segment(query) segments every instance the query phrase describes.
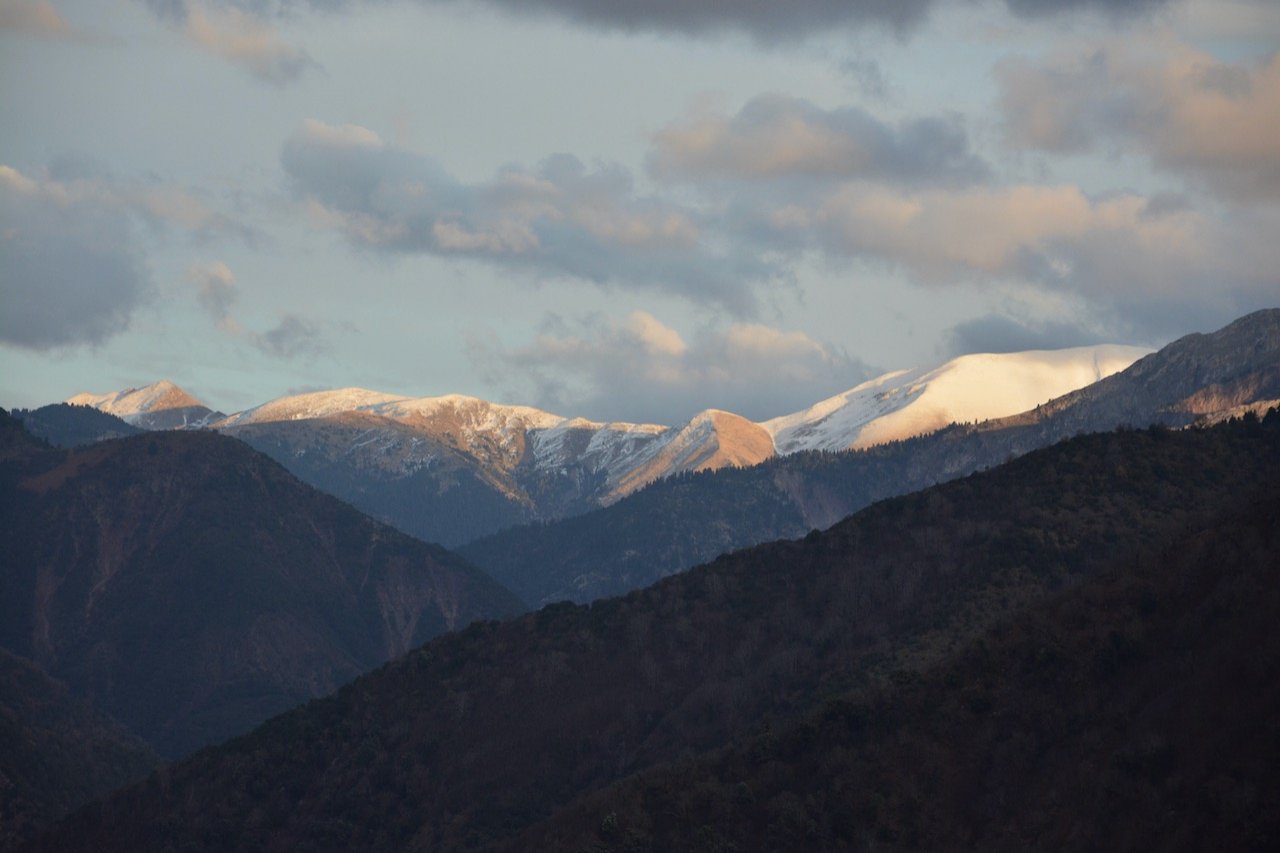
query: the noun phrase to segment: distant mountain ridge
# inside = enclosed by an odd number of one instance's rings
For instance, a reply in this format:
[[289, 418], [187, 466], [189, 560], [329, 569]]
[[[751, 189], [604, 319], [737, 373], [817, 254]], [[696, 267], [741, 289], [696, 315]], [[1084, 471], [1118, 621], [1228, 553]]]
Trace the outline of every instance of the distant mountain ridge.
[[[452, 547], [512, 525], [576, 515], [611, 504], [654, 482], [689, 473], [755, 465], [778, 455], [811, 449], [838, 450], [897, 440], [950, 423], [1012, 414], [1120, 370], [1148, 350], [1114, 345], [1063, 350], [964, 356], [934, 368], [893, 372], [802, 411], [758, 424], [730, 412], [708, 409], [681, 426], [598, 422], [558, 415], [527, 406], [502, 405], [459, 394], [415, 399], [356, 387], [286, 396], [225, 417], [182, 420], [182, 426], [204, 425], [241, 439], [280, 462], [301, 478], [418, 537]], [[134, 423], [159, 424], [158, 400], [172, 413], [209, 409], [168, 382], [116, 394], [71, 398], [126, 412]]]
[[731, 550], [824, 528], [874, 502], [972, 473], [1080, 433], [1159, 424], [1172, 427], [1219, 420], [1222, 412], [1259, 411], [1280, 398], [1280, 308], [1250, 314], [1215, 332], [1185, 336], [1118, 373], [1018, 415], [975, 424], [958, 425], [903, 441], [840, 453], [804, 453], [775, 457], [755, 467], [672, 478], [652, 485], [612, 505], [576, 517], [502, 531], [464, 546], [459, 550], [533, 605], [563, 599], [583, 602], [640, 587]]

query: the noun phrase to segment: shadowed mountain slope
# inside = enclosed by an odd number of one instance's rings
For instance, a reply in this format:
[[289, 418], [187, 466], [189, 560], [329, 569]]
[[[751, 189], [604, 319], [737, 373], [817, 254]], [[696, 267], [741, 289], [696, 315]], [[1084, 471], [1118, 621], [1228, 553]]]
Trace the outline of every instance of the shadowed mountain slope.
[[0, 471], [0, 546], [6, 561], [0, 576], [0, 645], [30, 659], [172, 758], [246, 730], [270, 716], [335, 687], [440, 633], [521, 609], [508, 591], [456, 556], [404, 535], [299, 482], [281, 467], [238, 441], [208, 432], [149, 433], [68, 452], [42, 451], [33, 440], [6, 429], [14, 449]]
[[[745, 550], [627, 596], [583, 606], [560, 604], [501, 624], [485, 623], [440, 639], [325, 698], [276, 719], [246, 737], [198, 755], [75, 816], [42, 841], [44, 850], [109, 850], [127, 847], [441, 849], [481, 847], [513, 839], [578, 800], [621, 780], [805, 718], [829, 699], [915, 683], [979, 640], [1067, 591], [1167, 552], [1190, 530], [1210, 530], [1223, 509], [1243, 496], [1274, 496], [1280, 479], [1280, 415], [1175, 434], [1159, 430], [1086, 436], [1040, 451], [991, 471], [872, 506], [823, 533]], [[1020, 691], [995, 658], [970, 678]], [[1153, 672], [1177, 674], [1182, 649], [1138, 647], [1165, 658]], [[1253, 686], [1243, 682], [1221, 702], [1245, 701]], [[1131, 647], [1121, 635], [1115, 652], [1123, 657]]]
[[882, 684], [828, 701], [799, 721], [740, 739], [724, 750], [640, 774], [576, 805], [510, 843], [512, 850], [852, 850], [876, 848], [1007, 850], [1052, 849], [1268, 850], [1280, 839], [1280, 633], [1280, 492], [1275, 487], [1228, 502], [1231, 508], [1193, 526], [1166, 548], [1139, 551], [1077, 587], [1051, 597], [918, 671], [899, 670]]
[[133, 735], [71, 695], [66, 686], [51, 679], [31, 663], [0, 648], [0, 849], [7, 849], [26, 836], [78, 806], [123, 785], [144, 778], [160, 759]]

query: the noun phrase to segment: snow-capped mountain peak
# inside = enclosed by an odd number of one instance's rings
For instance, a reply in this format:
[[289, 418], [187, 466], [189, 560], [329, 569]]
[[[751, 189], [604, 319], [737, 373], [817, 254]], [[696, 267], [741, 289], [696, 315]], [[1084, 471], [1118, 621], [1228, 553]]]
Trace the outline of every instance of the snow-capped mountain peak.
[[68, 404], [90, 406], [118, 417], [133, 425], [148, 429], [175, 429], [206, 426], [222, 416], [169, 380], [161, 380], [148, 385], [105, 394], [80, 393], [65, 400]]
[[1104, 345], [998, 354], [984, 353], [961, 356], [936, 367], [892, 371], [795, 413], [766, 421], [762, 425], [772, 436], [779, 455], [808, 450], [840, 450], [866, 447], [922, 434], [956, 422], [979, 421], [1019, 413], [1121, 371], [1152, 350], [1133, 346]]

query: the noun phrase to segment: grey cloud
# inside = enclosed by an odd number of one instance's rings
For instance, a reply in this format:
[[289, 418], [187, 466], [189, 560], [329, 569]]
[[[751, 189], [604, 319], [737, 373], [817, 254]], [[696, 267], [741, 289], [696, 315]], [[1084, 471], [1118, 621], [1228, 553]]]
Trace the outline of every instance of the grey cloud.
[[76, 37], [77, 33], [70, 27], [50, 0], [0, 0], [0, 30], [8, 30], [42, 37], [62, 39]]
[[535, 170], [507, 166], [488, 184], [462, 184], [429, 159], [386, 144], [372, 131], [354, 126], [335, 127], [308, 120], [285, 144], [281, 162], [298, 196], [310, 205], [316, 220], [341, 232], [355, 244], [373, 250], [474, 258], [550, 276], [570, 276], [605, 285], [662, 290], [747, 316], [755, 311], [754, 285], [777, 276], [777, 271], [754, 254], [712, 244], [725, 236], [706, 233], [707, 222], [696, 212], [655, 198], [637, 195], [629, 172], [617, 166], [589, 170], [572, 155], [554, 155]]
[[277, 326], [265, 332], [251, 334], [251, 341], [262, 352], [280, 358], [290, 358], [298, 356], [316, 355], [324, 352], [327, 348], [319, 329], [308, 321], [296, 315], [289, 314], [282, 317]]
[[231, 315], [231, 308], [238, 298], [238, 290], [235, 283], [235, 276], [227, 266], [219, 261], [210, 263], [194, 265], [188, 272], [188, 279], [197, 289], [197, 301], [224, 330], [234, 331], [239, 327]]
[[545, 319], [540, 333], [530, 345], [512, 348], [493, 340], [472, 340], [469, 353], [489, 381], [515, 384], [506, 390], [514, 397], [529, 399], [531, 386], [537, 403], [549, 409], [602, 420], [653, 421], [677, 425], [708, 406], [728, 410], [752, 419], [763, 419], [793, 411], [860, 383], [871, 373], [864, 364], [836, 349], [799, 333], [747, 322], [705, 329], [688, 341], [653, 315], [637, 311], [620, 320], [597, 315], [570, 320], [553, 315]]
[[845, 74], [862, 94], [881, 100], [887, 99], [890, 87], [879, 64], [872, 60], [855, 58], [843, 61], [840, 65], [840, 71]]
[[1100, 12], [1118, 18], [1137, 16], [1147, 13], [1166, 4], [1169, 0], [1005, 0], [1009, 8], [1015, 14], [1027, 17], [1038, 17], [1084, 11]]
[[663, 177], [718, 178], [750, 181], [797, 178], [869, 178], [903, 185], [972, 183], [988, 177], [989, 167], [971, 151], [965, 131], [958, 117], [928, 117], [906, 120], [891, 126], [857, 106], [825, 110], [802, 98], [773, 94], [754, 97], [734, 116], [712, 113], [696, 114], [656, 133], [649, 161], [652, 172]]
[[0, 341], [38, 351], [83, 344], [99, 344], [126, 329], [134, 312], [150, 298], [153, 288], [143, 256], [128, 219], [121, 217], [114, 205], [98, 199], [69, 198], [57, 185], [42, 184], [6, 167], [0, 167]]
[[263, 353], [278, 358], [317, 355], [328, 351], [328, 345], [320, 328], [308, 320], [296, 314], [284, 314], [274, 327], [262, 333], [246, 328], [231, 313], [240, 295], [234, 274], [222, 261], [194, 264], [188, 271], [187, 279], [196, 289], [196, 300], [226, 335], [246, 343]]
[[1104, 145], [1143, 152], [1160, 167], [1205, 185], [1222, 196], [1238, 201], [1273, 201], [1280, 197], [1280, 51], [1259, 62], [1225, 63], [1187, 47], [1162, 51], [1158, 59], [1121, 45], [1098, 50], [1079, 58], [1038, 63], [1025, 60], [1007, 61], [997, 70], [1007, 137], [1013, 146], [1059, 153], [1089, 151]]
[[[962, 0], [793, 0], [787, 3], [770, 0], [536, 0], [469, 0], [469, 4], [496, 8], [514, 15], [553, 17], [591, 28], [635, 32], [653, 32], [705, 36], [741, 32], [764, 44], [793, 40], [838, 29], [876, 28], [903, 35], [917, 27], [935, 6]], [[1006, 0], [1009, 9], [1016, 15], [1038, 18], [1052, 12], [1101, 11], [1117, 19], [1146, 12], [1167, 2], [1159, 0]], [[347, 11], [375, 4], [374, 0], [212, 0], [218, 4], [261, 13], [305, 6], [328, 11]], [[160, 14], [173, 16], [182, 0], [143, 0]], [[458, 4], [464, 0], [415, 0], [422, 5]]]
[[991, 314], [958, 324], [948, 331], [944, 348], [946, 355], [951, 356], [984, 352], [1000, 353], [1044, 349], [1057, 349], [1109, 342], [1106, 338], [1088, 327], [1074, 323], [1050, 320], [1035, 320], [1021, 321], [999, 314]]
[[260, 0], [142, 0], [162, 22], [180, 33], [193, 44], [242, 68], [253, 76], [265, 81], [279, 84], [293, 81], [309, 70], [320, 66], [303, 48], [285, 41], [268, 20], [293, 4], [287, 2], [273, 3]]
[[1072, 185], [987, 187], [907, 192], [852, 182], [799, 203], [779, 203], [750, 223], [773, 246], [790, 246], [792, 251], [818, 250], [830, 258], [846, 257], [886, 262], [909, 271], [918, 282], [940, 286], [962, 283], [1031, 285], [1044, 292], [1079, 299], [1120, 316], [1136, 318], [1134, 328], [1145, 335], [1169, 328], [1173, 319], [1196, 322], [1202, 316], [1224, 316], [1239, 307], [1273, 302], [1280, 293], [1280, 249], [1267, 233], [1276, 218], [1269, 210], [1238, 211], [1226, 218], [1177, 203], [1176, 199], [1125, 194], [1090, 197]]

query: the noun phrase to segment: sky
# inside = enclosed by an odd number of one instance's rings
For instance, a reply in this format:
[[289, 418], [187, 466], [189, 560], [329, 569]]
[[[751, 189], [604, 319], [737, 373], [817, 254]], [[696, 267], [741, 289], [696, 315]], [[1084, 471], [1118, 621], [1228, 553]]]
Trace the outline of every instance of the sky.
[[27, 407], [169, 379], [226, 413], [299, 391], [356, 386], [419, 397], [459, 393], [601, 420], [677, 423], [708, 407], [762, 419], [794, 411], [890, 369], [932, 365], [962, 353], [1121, 343], [1156, 346], [1280, 302], [1280, 4], [1264, 0], [279, 0], [0, 0], [0, 407]]

